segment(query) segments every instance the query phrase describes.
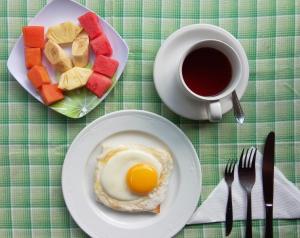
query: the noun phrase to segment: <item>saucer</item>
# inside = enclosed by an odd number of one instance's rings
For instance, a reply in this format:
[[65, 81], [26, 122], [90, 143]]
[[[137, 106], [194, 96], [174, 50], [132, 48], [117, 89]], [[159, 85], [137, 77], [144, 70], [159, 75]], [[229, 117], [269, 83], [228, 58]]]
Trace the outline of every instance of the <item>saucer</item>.
[[[178, 67], [181, 57], [187, 49], [199, 41], [207, 39], [213, 39], [222, 41], [228, 44], [236, 51], [240, 58], [242, 67], [242, 77], [235, 90], [239, 99], [241, 98], [245, 91], [248, 83], [249, 69], [248, 60], [245, 52], [241, 44], [235, 37], [225, 30], [216, 26], [208, 24], [194, 24], [182, 28], [171, 34], [164, 42], [157, 53], [154, 65], [154, 81], [155, 87], [162, 101], [173, 111], [177, 114], [183, 117], [194, 120], [208, 120], [207, 108], [207, 103], [196, 100], [185, 95], [179, 84], [178, 75]], [[227, 112], [233, 107], [232, 103], [231, 94], [220, 100], [222, 114]]]

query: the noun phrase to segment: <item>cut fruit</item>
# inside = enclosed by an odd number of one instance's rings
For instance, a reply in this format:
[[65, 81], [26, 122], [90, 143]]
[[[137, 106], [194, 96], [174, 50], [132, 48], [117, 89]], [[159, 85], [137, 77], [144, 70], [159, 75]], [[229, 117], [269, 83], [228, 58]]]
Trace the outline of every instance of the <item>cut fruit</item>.
[[95, 13], [91, 12], [88, 12], [78, 18], [79, 21], [81, 25], [88, 34], [91, 40], [98, 36], [102, 34], [102, 27], [98, 17]]
[[59, 45], [52, 40], [48, 40], [45, 46], [45, 48], [44, 52], [48, 60], [53, 66], [56, 70], [63, 73], [64, 72], [72, 68], [72, 63], [70, 57], [69, 59], [67, 55], [65, 52]]
[[111, 78], [112, 78], [115, 73], [117, 69], [119, 64], [118, 61], [117, 61], [113, 59], [102, 55], [98, 55], [95, 60], [93, 68], [94, 71], [98, 73], [103, 74]]
[[82, 86], [86, 85], [87, 82], [89, 78], [92, 73], [92, 70], [87, 68], [86, 68], [75, 67], [70, 70], [62, 74], [60, 78], [58, 87], [63, 90], [71, 90], [82, 87]]
[[109, 78], [103, 75], [97, 73], [93, 73], [89, 78], [88, 83], [87, 81], [86, 88], [87, 88], [93, 93], [100, 98], [101, 97], [105, 94], [106, 91], [110, 88], [112, 84], [112, 80]]
[[22, 28], [24, 40], [24, 44], [26, 47], [39, 48], [43, 48], [44, 46], [44, 27], [42, 26], [26, 26]]
[[100, 55], [111, 56], [112, 52], [112, 49], [109, 41], [105, 35], [104, 32], [103, 34], [97, 37], [91, 41], [91, 46], [93, 50], [96, 55]]
[[52, 104], [65, 98], [62, 92], [57, 86], [57, 84], [43, 84], [40, 89], [40, 94], [45, 104], [48, 105]]
[[53, 40], [55, 43], [60, 44], [69, 43], [73, 42], [77, 35], [82, 31], [82, 27], [78, 26], [71, 22], [66, 22], [50, 27], [49, 28], [46, 34], [47, 38]]
[[29, 70], [27, 74], [29, 79], [35, 88], [38, 89], [44, 84], [48, 84], [51, 83], [48, 73], [45, 67], [39, 65], [35, 65]]
[[72, 56], [73, 56], [72, 60], [74, 65], [80, 67], [84, 67], [88, 64], [89, 58], [89, 40], [88, 36], [86, 32], [83, 32], [79, 34], [72, 44]]
[[41, 65], [42, 56], [41, 53], [41, 49], [39, 48], [30, 48], [26, 47], [25, 50], [25, 60], [26, 66], [28, 69], [34, 66], [35, 65]]

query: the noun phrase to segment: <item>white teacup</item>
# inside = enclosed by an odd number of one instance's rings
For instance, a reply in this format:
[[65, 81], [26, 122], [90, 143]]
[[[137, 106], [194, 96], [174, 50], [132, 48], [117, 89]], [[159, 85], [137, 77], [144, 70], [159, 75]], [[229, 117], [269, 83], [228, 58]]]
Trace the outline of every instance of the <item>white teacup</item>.
[[[208, 39], [199, 42], [193, 45], [185, 51], [180, 61], [179, 66], [179, 80], [183, 90], [186, 94], [188, 96], [200, 101], [204, 101], [207, 109], [208, 117], [211, 122], [219, 121], [222, 117], [222, 110], [220, 100], [226, 97], [232, 93], [236, 88], [238, 84], [241, 79], [242, 73], [242, 67], [240, 59], [238, 55], [234, 49], [230, 45], [218, 40]], [[226, 88], [225, 87], [222, 91], [215, 95], [209, 96], [205, 96], [198, 94], [194, 92], [187, 86], [185, 81], [183, 77], [182, 69], [184, 61], [189, 54], [200, 48], [212, 48], [217, 50], [221, 52], [226, 56], [229, 61], [231, 65], [231, 70], [232, 72], [230, 81]]]

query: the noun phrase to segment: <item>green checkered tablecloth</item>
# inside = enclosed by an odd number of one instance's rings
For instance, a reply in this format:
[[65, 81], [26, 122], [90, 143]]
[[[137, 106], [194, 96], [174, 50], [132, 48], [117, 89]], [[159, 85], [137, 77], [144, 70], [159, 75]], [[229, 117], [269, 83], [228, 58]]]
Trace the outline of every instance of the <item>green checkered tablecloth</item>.
[[[0, 0], [0, 164], [0, 237], [24, 238], [29, 237], [87, 237], [70, 216], [63, 199], [61, 187], [61, 169], [68, 147], [77, 133], [93, 120], [107, 113], [123, 109], [141, 109], [157, 113], [169, 119], [181, 128], [191, 140], [198, 153], [203, 171], [203, 189], [200, 202], [204, 200], [221, 179], [224, 165], [229, 158], [235, 158], [244, 146], [257, 145], [260, 149], [269, 130], [276, 130], [276, 164], [287, 177], [300, 188], [300, 0], [205, 0], [201, 1], [193, 0], [146, 0], [142, 1], [134, 0], [85, 0], [79, 1], [96, 12], [107, 20], [116, 29], [129, 45], [130, 51], [128, 64], [123, 75], [113, 91], [95, 110], [82, 119], [75, 120], [69, 119], [45, 107], [27, 93], [8, 72], [6, 64], [10, 52], [20, 34], [21, 28], [48, 2], [44, 0]], [[242, 100], [246, 117], [245, 123], [241, 126], [235, 123], [231, 112], [226, 114], [221, 122], [217, 124], [187, 120], [176, 115], [162, 103], [154, 88], [152, 71], [154, 58], [162, 42], [173, 32], [183, 26], [194, 23], [209, 23], [223, 27], [237, 37], [244, 47], [249, 58], [250, 74], [248, 88]], [[224, 223], [186, 226], [176, 237], [188, 238], [201, 237], [224, 237]], [[300, 221], [279, 220], [274, 222], [275, 237], [300, 237]], [[235, 222], [231, 237], [241, 237], [245, 229], [244, 222]], [[264, 229], [264, 221], [254, 221], [253, 226], [254, 237], [261, 237]]]

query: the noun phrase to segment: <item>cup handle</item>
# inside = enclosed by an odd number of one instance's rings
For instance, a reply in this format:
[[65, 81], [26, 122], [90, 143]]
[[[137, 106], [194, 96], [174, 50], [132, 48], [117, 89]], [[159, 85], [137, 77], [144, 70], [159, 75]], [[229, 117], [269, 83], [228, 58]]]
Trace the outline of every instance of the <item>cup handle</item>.
[[207, 110], [208, 114], [208, 117], [209, 121], [213, 122], [217, 122], [222, 118], [222, 114], [221, 105], [219, 101], [215, 101], [210, 103], [209, 102]]

